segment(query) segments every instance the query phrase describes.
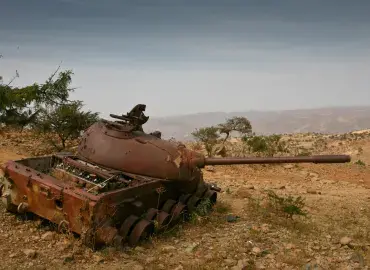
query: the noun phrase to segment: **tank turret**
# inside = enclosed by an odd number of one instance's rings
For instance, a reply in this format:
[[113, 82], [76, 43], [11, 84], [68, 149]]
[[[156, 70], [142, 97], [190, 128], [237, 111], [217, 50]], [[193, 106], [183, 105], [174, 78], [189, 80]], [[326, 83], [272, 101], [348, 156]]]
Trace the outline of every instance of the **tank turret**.
[[135, 106], [133, 110], [125, 115], [120, 116], [111, 114], [111, 117], [122, 120], [113, 122], [104, 120], [94, 124], [87, 130], [83, 136], [82, 141], [78, 149], [78, 156], [86, 161], [114, 169], [137, 174], [164, 179], [179, 180], [190, 180], [195, 172], [197, 168], [202, 168], [206, 165], [260, 164], [287, 163], [342, 163], [351, 161], [350, 156], [344, 155], [326, 155], [299, 157], [241, 158], [206, 158], [200, 153], [187, 149], [184, 144], [163, 140], [155, 133], [148, 134], [144, 133], [142, 126], [149, 118], [144, 115], [145, 105], [140, 104]]

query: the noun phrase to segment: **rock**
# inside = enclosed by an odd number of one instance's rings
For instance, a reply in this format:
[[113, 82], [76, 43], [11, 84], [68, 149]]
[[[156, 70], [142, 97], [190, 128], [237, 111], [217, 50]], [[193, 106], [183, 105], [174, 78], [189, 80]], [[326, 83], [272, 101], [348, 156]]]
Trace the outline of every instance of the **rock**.
[[353, 240], [349, 237], [345, 236], [346, 237], [342, 237], [340, 240], [340, 243], [342, 246], [347, 245]]
[[184, 269], [182, 265], [180, 265], [175, 268], [173, 269], [176, 270], [183, 270]]
[[252, 253], [256, 255], [262, 254], [261, 253], [261, 249], [257, 247], [253, 247], [252, 249]]
[[100, 263], [104, 261], [104, 258], [100, 256], [95, 254], [94, 256], [93, 254], [93, 259], [96, 263]]
[[283, 166], [285, 169], [291, 169], [295, 166], [291, 164], [288, 164]]
[[167, 252], [176, 250], [177, 249], [173, 246], [164, 246], [163, 248], [162, 246], [162, 251]]
[[74, 256], [71, 252], [70, 254], [68, 254], [62, 257], [63, 261], [63, 263], [73, 262], [72, 261], [74, 260]]
[[294, 247], [295, 249], [295, 245], [291, 243], [288, 243], [285, 248], [289, 250], [293, 249]]
[[308, 190], [307, 188], [307, 193], [310, 194], [317, 194], [318, 193], [315, 189], [309, 188]]
[[32, 259], [36, 257], [37, 253], [35, 250], [31, 249], [26, 249], [22, 251], [24, 252], [23, 253], [29, 258], [33, 258]]
[[269, 230], [269, 225], [267, 224], [262, 224], [261, 226], [261, 230], [264, 232], [268, 232]]
[[224, 262], [227, 266], [230, 266], [235, 265], [236, 261], [235, 263], [235, 260], [229, 259], [225, 259]]
[[214, 166], [208, 165], [210, 166], [206, 166], [205, 169], [205, 170], [210, 172], [214, 172], [215, 170]]
[[190, 245], [184, 250], [188, 253], [194, 252], [192, 251], [199, 245], [196, 243], [194, 243]]
[[53, 240], [54, 236], [54, 233], [50, 231], [45, 233], [41, 236], [42, 241], [43, 240], [44, 240], [48, 241]]
[[13, 258], [17, 256], [17, 253], [13, 253], [9, 255], [9, 258]]
[[135, 251], [140, 252], [144, 252], [145, 250], [143, 247], [139, 246], [138, 246], [134, 248]]
[[234, 215], [227, 215], [226, 218], [227, 222], [231, 222], [229, 223], [236, 222], [239, 218], [239, 217]]
[[311, 172], [310, 174], [309, 172], [309, 177], [314, 178], [318, 178], [319, 176], [319, 174]]

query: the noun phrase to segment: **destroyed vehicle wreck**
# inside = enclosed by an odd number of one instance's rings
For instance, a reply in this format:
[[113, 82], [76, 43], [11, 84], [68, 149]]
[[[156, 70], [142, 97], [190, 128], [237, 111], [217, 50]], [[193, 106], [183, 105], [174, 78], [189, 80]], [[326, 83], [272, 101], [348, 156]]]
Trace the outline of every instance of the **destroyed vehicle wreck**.
[[207, 165], [256, 164], [311, 162], [316, 163], [341, 163], [350, 161], [350, 157], [345, 155], [337, 155], [302, 157], [250, 158], [206, 158], [199, 153], [189, 150], [182, 144], [161, 139], [160, 133], [148, 134], [143, 131], [142, 126], [149, 118], [144, 113], [146, 106], [138, 103], [126, 116], [110, 115], [120, 121], [101, 120], [89, 127], [84, 133], [76, 155], [63, 153], [42, 157], [37, 157], [7, 162], [1, 166], [3, 173], [0, 193], [7, 210], [20, 213], [31, 212], [57, 225], [59, 231], [71, 231], [79, 235], [87, 246], [94, 247], [105, 245], [122, 246], [126, 244], [134, 246], [155, 232], [160, 231], [172, 226], [185, 219], [200, 203], [205, 202], [210, 211], [217, 200], [217, 193], [220, 189], [204, 181], [201, 169]]

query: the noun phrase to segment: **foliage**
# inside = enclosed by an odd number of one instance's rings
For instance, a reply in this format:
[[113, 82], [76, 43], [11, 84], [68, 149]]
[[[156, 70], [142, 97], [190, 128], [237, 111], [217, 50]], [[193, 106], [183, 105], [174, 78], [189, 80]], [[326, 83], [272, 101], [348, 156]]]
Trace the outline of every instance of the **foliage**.
[[272, 191], [268, 191], [269, 206], [273, 208], [277, 213], [281, 213], [282, 214], [288, 218], [292, 219], [294, 215], [301, 216], [305, 216], [308, 214], [302, 209], [305, 205], [304, 199], [300, 196], [299, 196], [295, 198], [294, 197], [290, 195], [287, 197], [283, 197], [279, 196], [275, 193]]
[[35, 122], [35, 121], [43, 106], [58, 105], [68, 102], [69, 93], [74, 90], [67, 87], [71, 82], [71, 78], [72, 72], [68, 70], [59, 73], [58, 78], [54, 80], [57, 71], [49, 77], [45, 84], [41, 85], [36, 84], [20, 88], [2, 84], [0, 86], [0, 124], [4, 124], [8, 126], [17, 126], [23, 128]]
[[218, 128], [213, 126], [211, 127], [205, 127], [198, 129], [195, 130], [197, 131], [192, 132], [192, 136], [194, 136], [196, 140], [203, 143], [207, 152], [208, 156], [212, 156], [213, 154], [213, 148], [219, 141], [220, 134], [218, 132]]
[[362, 160], [358, 160], [354, 163], [361, 166], [365, 166], [366, 165]]
[[288, 152], [288, 150], [286, 142], [282, 141], [281, 138], [283, 136], [274, 134], [275, 135], [265, 136], [258, 136], [256, 135], [248, 137], [244, 136], [242, 139], [245, 144], [247, 144], [249, 151], [253, 153], [262, 154], [268, 156], [273, 156], [277, 154], [277, 153]]
[[243, 117], [233, 117], [226, 120], [226, 123], [223, 123], [218, 125], [219, 132], [226, 135], [224, 139], [224, 141], [226, 141], [230, 135], [231, 131], [236, 131], [243, 135], [250, 134], [252, 131], [252, 127], [250, 122], [247, 118]]
[[85, 130], [87, 128], [92, 124], [98, 120], [98, 113], [93, 113], [90, 111], [84, 112], [81, 110], [83, 105], [81, 101], [75, 101], [69, 103], [51, 107], [48, 109], [42, 109], [40, 116], [35, 125], [36, 128], [43, 133], [52, 135], [56, 134], [60, 140], [60, 144], [57, 142], [50, 136], [49, 140], [52, 145], [59, 151], [63, 150], [66, 146], [66, 141], [76, 139], [80, 136], [81, 131]]

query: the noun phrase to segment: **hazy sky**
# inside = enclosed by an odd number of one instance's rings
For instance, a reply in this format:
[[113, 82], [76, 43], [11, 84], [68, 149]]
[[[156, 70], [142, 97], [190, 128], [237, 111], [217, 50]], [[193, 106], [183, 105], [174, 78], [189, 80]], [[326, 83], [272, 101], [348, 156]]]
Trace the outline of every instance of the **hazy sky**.
[[324, 0], [237, 1], [229, 0], [150, 0], [144, 1], [104, 0], [0, 0], [0, 52], [3, 56], [0, 60], [0, 73], [7, 82], [18, 69], [20, 76], [15, 85], [43, 82], [55, 69], [62, 60], [62, 69], [73, 69], [73, 85], [79, 87], [72, 97], [84, 101], [88, 109], [101, 112], [103, 116], [113, 113], [125, 113], [138, 103], [147, 103], [147, 114], [157, 116], [212, 111], [266, 110], [303, 108], [344, 105], [370, 105], [370, 0]]

